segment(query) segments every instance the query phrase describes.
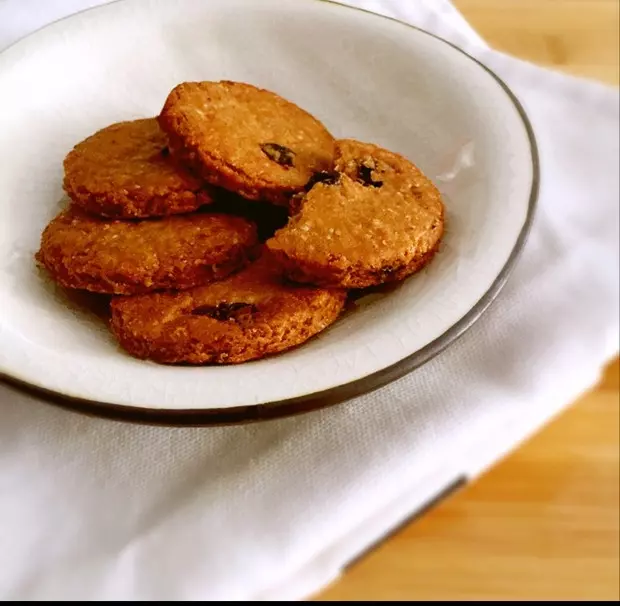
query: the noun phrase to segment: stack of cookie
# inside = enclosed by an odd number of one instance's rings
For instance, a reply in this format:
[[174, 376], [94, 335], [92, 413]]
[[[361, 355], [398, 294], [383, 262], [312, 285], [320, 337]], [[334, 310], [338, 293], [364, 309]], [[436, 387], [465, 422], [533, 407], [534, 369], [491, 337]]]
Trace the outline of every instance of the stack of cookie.
[[72, 203], [45, 228], [36, 260], [64, 287], [112, 295], [110, 327], [123, 348], [134, 356], [162, 363], [239, 363], [287, 350], [304, 342], [336, 321], [344, 307], [348, 291], [403, 279], [429, 263], [438, 248], [443, 231], [443, 205], [436, 187], [406, 158], [371, 144], [333, 138], [323, 124], [303, 109], [273, 93], [241, 82], [186, 82], [172, 89], [158, 117], [110, 125], [75, 146], [64, 160], [64, 188]]

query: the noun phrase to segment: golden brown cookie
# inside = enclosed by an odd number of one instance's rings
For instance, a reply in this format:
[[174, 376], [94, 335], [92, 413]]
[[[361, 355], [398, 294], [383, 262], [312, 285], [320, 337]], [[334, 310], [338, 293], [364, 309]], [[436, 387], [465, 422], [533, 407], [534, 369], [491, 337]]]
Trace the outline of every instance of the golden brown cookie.
[[331, 169], [334, 150], [334, 139], [324, 126], [314, 117], [294, 104], [272, 92], [239, 82], [220, 81], [216, 82], [190, 82], [180, 84], [171, 91], [159, 116], [160, 127], [168, 134], [173, 152], [180, 160], [193, 168], [209, 183], [234, 191], [249, 199], [263, 199], [285, 206], [291, 194], [301, 190], [314, 172]]
[[306, 194], [294, 197], [297, 214], [267, 242], [267, 246], [284, 268], [289, 278], [298, 282], [349, 288], [363, 288], [386, 282], [400, 280], [424, 267], [433, 257], [438, 248], [444, 229], [444, 207], [438, 190], [422, 172], [404, 157], [374, 145], [350, 140], [338, 141], [334, 172], [315, 175], [308, 184]]
[[119, 218], [142, 218], [191, 212], [212, 201], [211, 189], [171, 158], [166, 135], [160, 129], [155, 118], [150, 118], [118, 123], [104, 128], [75, 146], [64, 160], [64, 189], [73, 201], [91, 213], [103, 216]]
[[200, 213], [141, 221], [110, 220], [92, 216], [74, 206], [59, 214], [44, 230], [37, 259], [58, 283], [65, 287], [110, 294], [135, 294], [161, 289], [180, 289], [208, 283], [225, 277], [247, 263], [257, 242], [255, 225], [243, 218], [217, 214]]
[[281, 271], [268, 257], [261, 257], [258, 261], [236, 274], [222, 281], [176, 293], [156, 293], [131, 297], [113, 298], [111, 305], [111, 328], [124, 349], [134, 356], [162, 363], [186, 363], [193, 364], [216, 363], [240, 363], [284, 351], [304, 342], [333, 323], [342, 311], [347, 296], [344, 290], [327, 290], [284, 283]]

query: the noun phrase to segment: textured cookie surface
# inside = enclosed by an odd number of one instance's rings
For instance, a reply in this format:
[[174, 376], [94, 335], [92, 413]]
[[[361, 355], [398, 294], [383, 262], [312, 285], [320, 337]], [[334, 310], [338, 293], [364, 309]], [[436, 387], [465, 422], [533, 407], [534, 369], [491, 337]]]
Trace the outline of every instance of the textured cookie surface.
[[346, 295], [342, 290], [328, 290], [287, 284], [282, 280], [281, 271], [268, 258], [262, 257], [258, 261], [236, 274], [222, 281], [177, 293], [156, 293], [131, 297], [116, 297], [111, 304], [111, 327], [121, 345], [133, 356], [163, 363], [240, 363], [284, 351], [304, 342], [324, 329], [336, 320], [344, 306]]
[[443, 233], [444, 207], [438, 190], [422, 172], [404, 157], [373, 145], [350, 140], [337, 142], [335, 172], [314, 176], [308, 185], [306, 194], [297, 196], [297, 214], [266, 243], [291, 279], [300, 282], [349, 288], [362, 288], [390, 281], [400, 280], [424, 267], [433, 257], [438, 248]]
[[37, 259], [58, 283], [65, 287], [109, 294], [136, 294], [161, 289], [187, 288], [222, 278], [246, 264], [257, 241], [255, 225], [242, 218], [224, 215], [200, 213], [141, 221], [128, 221], [104, 219], [90, 215], [72, 206], [56, 217], [44, 230]]
[[141, 218], [191, 212], [212, 200], [210, 189], [171, 158], [166, 135], [161, 131], [155, 118], [150, 118], [113, 124], [97, 132], [74, 147], [64, 160], [64, 189], [72, 200], [90, 212], [98, 215], [122, 218]]
[[191, 82], [180, 84], [170, 92], [159, 117], [160, 125], [169, 137], [174, 154], [201, 174], [208, 182], [236, 192], [250, 199], [265, 199], [285, 206], [291, 193], [301, 190], [314, 172], [331, 169], [334, 152], [334, 139], [324, 126], [307, 112], [276, 94], [245, 83], [222, 81], [218, 82]]

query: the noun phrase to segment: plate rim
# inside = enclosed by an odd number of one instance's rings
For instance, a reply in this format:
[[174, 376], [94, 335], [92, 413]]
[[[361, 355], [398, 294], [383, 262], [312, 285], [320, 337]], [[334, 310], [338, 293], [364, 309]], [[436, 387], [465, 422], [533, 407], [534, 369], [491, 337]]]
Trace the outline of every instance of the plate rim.
[[[74, 396], [35, 385], [0, 371], [0, 381], [17, 390], [40, 399], [45, 403], [92, 417], [104, 418], [137, 424], [176, 427], [217, 426], [250, 423], [298, 415], [329, 407], [375, 391], [399, 379], [421, 367], [454, 343], [470, 329], [498, 297], [508, 281], [524, 250], [537, 211], [540, 185], [540, 159], [536, 137], [527, 113], [521, 102], [506, 82], [484, 63], [455, 44], [418, 26], [362, 8], [341, 3], [335, 0], [304, 0], [310, 2], [330, 4], [391, 21], [429, 36], [451, 47], [486, 71], [500, 86], [517, 111], [527, 135], [532, 163], [532, 181], [526, 217], [508, 259], [488, 289], [464, 316], [425, 346], [387, 367], [350, 382], [317, 392], [276, 401], [225, 408], [191, 409], [177, 409], [149, 408], [103, 402]], [[55, 20], [18, 39], [1, 51], [0, 55], [15, 45], [47, 28], [76, 16], [118, 3], [123, 0], [113, 0], [105, 4], [90, 7]]]

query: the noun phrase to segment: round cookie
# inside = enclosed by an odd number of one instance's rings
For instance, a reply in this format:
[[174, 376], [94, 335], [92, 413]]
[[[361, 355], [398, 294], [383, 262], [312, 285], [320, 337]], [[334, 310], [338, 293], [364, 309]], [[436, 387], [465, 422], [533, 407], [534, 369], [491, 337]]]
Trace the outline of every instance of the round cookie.
[[173, 154], [201, 175], [207, 182], [236, 192], [249, 199], [257, 200], [262, 199], [285, 206], [290, 195], [301, 190], [313, 173], [332, 168], [334, 149], [334, 139], [324, 126], [314, 117], [294, 104], [272, 92], [239, 82], [220, 81], [216, 82], [190, 82], [180, 84], [171, 91], [159, 116], [160, 127], [168, 134]]
[[142, 218], [191, 212], [212, 201], [212, 192], [203, 183], [186, 169], [178, 165], [171, 157], [167, 137], [159, 127], [155, 117], [113, 124], [99, 131], [75, 146], [64, 160], [64, 189], [74, 202], [90, 212], [102, 216], [118, 218]]
[[421, 171], [404, 157], [374, 145], [350, 140], [337, 142], [335, 172], [315, 175], [306, 186], [307, 193], [298, 195], [293, 199], [295, 211], [288, 224], [267, 241], [267, 246], [279, 261], [290, 280], [332, 287], [363, 288], [387, 282], [400, 280], [424, 267], [433, 257], [439, 246], [444, 227], [444, 208], [439, 191]]
[[107, 294], [136, 294], [155, 290], [188, 288], [223, 278], [247, 264], [257, 243], [255, 225], [243, 218], [220, 214], [199, 213], [137, 222], [105, 219], [90, 215], [73, 206], [58, 215], [43, 231], [37, 259], [49, 272], [55, 281], [65, 287]]
[[258, 261], [236, 274], [222, 281], [177, 293], [154, 293], [132, 297], [113, 298], [111, 305], [111, 328], [122, 347], [135, 357], [152, 360], [161, 363], [217, 364], [240, 363], [284, 351], [301, 344], [333, 323], [343, 310], [347, 292], [340, 290], [328, 290], [288, 284], [283, 281], [281, 271], [268, 257], [261, 257]]

